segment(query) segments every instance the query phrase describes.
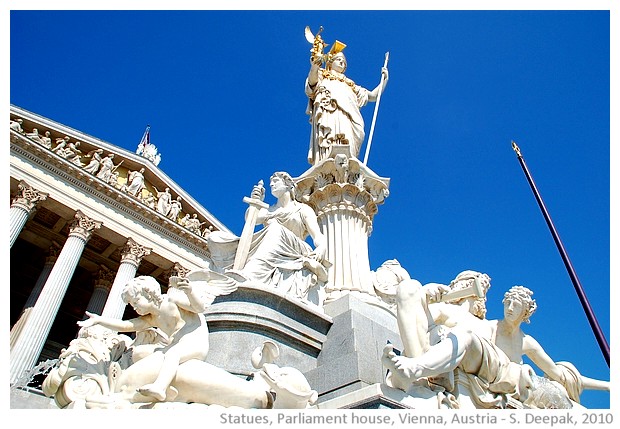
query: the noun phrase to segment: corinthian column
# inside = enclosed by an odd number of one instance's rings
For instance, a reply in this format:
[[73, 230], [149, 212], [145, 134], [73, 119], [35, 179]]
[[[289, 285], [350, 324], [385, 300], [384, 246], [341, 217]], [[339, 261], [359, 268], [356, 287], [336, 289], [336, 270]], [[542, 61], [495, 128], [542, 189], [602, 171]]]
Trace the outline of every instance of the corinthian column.
[[9, 224], [10, 228], [10, 248], [11, 248], [27, 221], [39, 201], [44, 201], [48, 196], [48, 194], [36, 190], [22, 180], [18, 185], [18, 196], [13, 199], [11, 204]]
[[45, 342], [79, 260], [87, 242], [91, 237], [93, 232], [101, 227], [102, 223], [85, 216], [81, 211], [77, 211], [70, 229], [69, 235], [29, 316], [24, 325], [21, 333], [10, 350], [10, 383], [15, 384], [26, 371], [34, 367], [44, 346]]
[[12, 328], [10, 332], [10, 347], [12, 348], [16, 340], [19, 336], [28, 317], [39, 296], [44, 285], [47, 280], [52, 269], [58, 257], [60, 250], [60, 244], [53, 242], [49, 249], [48, 257], [46, 257], [44, 267], [40, 274], [34, 287], [31, 292], [23, 309], [19, 319]]
[[297, 184], [298, 198], [312, 207], [317, 215], [319, 225], [328, 242], [327, 257], [332, 264], [328, 272], [329, 278], [325, 286], [325, 304], [347, 294], [352, 293], [362, 300], [376, 302], [380, 301], [375, 292], [368, 254], [368, 238], [371, 234], [374, 215], [378, 212], [377, 206], [383, 203], [388, 193], [389, 179], [380, 177], [354, 157], [348, 158], [348, 146], [334, 145], [329, 158], [319, 163], [295, 180]]
[[152, 249], [140, 245], [129, 237], [121, 253], [121, 262], [105, 305], [103, 309], [102, 315], [108, 317], [120, 319], [123, 315], [126, 305], [123, 301], [121, 296], [123, 288], [130, 280], [134, 278], [140, 263], [143, 257], [149, 255]]

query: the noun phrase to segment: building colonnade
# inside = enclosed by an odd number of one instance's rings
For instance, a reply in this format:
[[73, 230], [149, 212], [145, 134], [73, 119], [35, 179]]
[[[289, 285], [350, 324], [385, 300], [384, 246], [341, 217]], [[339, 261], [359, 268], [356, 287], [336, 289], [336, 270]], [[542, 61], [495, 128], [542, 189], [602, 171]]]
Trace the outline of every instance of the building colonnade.
[[[62, 246], [53, 242], [43, 268], [18, 320], [11, 329], [10, 338], [10, 383], [14, 384], [23, 380], [29, 370], [35, 367], [56, 316], [87, 243], [95, 231], [101, 228], [102, 222], [91, 217], [77, 209], [69, 227], [68, 238]], [[135, 276], [143, 257], [150, 254], [151, 249], [141, 245], [129, 237], [121, 252], [121, 263], [116, 273], [106, 268], [101, 269], [91, 298], [86, 310], [121, 319], [127, 305], [121, 300], [121, 293], [125, 284]], [[23, 228], [36, 209], [38, 203], [45, 200], [49, 195], [34, 189], [22, 180], [18, 187], [18, 195], [12, 200], [10, 210], [10, 243], [12, 247]]]

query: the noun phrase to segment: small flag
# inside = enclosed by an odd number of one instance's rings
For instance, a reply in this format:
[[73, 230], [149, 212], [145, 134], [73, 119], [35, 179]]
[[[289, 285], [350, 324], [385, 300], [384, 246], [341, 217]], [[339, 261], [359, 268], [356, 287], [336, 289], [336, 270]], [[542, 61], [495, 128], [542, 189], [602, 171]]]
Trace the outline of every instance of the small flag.
[[147, 125], [143, 136], [138, 146], [136, 153], [139, 155], [145, 153], [145, 150], [150, 143], [150, 125]]

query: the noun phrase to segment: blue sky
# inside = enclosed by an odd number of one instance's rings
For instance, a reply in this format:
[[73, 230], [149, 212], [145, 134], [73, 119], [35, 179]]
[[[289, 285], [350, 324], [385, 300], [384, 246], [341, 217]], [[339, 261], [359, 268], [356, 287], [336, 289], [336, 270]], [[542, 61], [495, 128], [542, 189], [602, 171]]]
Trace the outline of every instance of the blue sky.
[[[512, 139], [518, 143], [609, 343], [610, 339], [610, 2], [593, 2], [603, 10], [544, 10], [380, 10], [129, 11], [15, 10], [10, 11], [10, 103], [130, 150], [135, 150], [147, 124], [151, 124], [151, 140], [163, 155], [159, 167], [235, 233], [241, 233], [245, 205], [242, 200], [260, 178], [267, 181], [273, 171], [284, 170], [297, 177], [310, 167], [306, 160], [309, 132], [304, 81], [309, 69], [309, 48], [303, 29], [324, 27], [323, 38], [330, 44], [336, 39], [347, 44], [348, 76], [370, 90], [378, 84], [386, 50], [390, 52], [390, 80], [380, 102], [368, 166], [380, 175], [391, 179], [390, 195], [377, 213], [369, 245], [371, 269], [394, 257], [420, 282], [448, 282], [465, 268], [486, 272], [493, 280], [488, 296], [488, 318], [502, 318], [502, 294], [514, 284], [532, 288], [539, 307], [525, 331], [535, 337], [555, 361], [571, 360], [584, 375], [608, 380], [611, 375], [550, 233], [510, 144]], [[589, 408], [609, 408], [611, 396], [605, 392], [583, 392], [582, 401]], [[363, 108], [368, 136], [374, 103]]]

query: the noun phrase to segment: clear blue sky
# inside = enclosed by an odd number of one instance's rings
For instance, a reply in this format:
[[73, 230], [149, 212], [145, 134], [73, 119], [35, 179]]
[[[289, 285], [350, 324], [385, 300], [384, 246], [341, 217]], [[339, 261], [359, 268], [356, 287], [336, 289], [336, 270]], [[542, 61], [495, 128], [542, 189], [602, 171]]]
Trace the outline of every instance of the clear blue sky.
[[[551, 235], [510, 144], [517, 141], [608, 341], [610, 342], [610, 14], [608, 10], [452, 11], [23, 11], [10, 11], [10, 102], [131, 151], [135, 150], [147, 124], [151, 124], [151, 140], [162, 154], [161, 169], [238, 235], [242, 229], [245, 205], [242, 201], [256, 182], [282, 169], [297, 177], [310, 167], [306, 160], [310, 132], [303, 84], [309, 68], [309, 45], [304, 36], [304, 26], [324, 27], [323, 38], [329, 43], [337, 39], [347, 44], [348, 76], [367, 89], [377, 85], [386, 50], [390, 52], [390, 80], [380, 104], [368, 166], [378, 174], [391, 178], [390, 196], [379, 209], [369, 241], [371, 268], [375, 269], [385, 260], [395, 258], [420, 282], [448, 282], [462, 270], [471, 269], [487, 272], [493, 280], [488, 297], [488, 318], [502, 318], [502, 294], [514, 284], [532, 288], [539, 307], [525, 331], [535, 337], [556, 361], [571, 360], [584, 375], [609, 380], [608, 368]], [[582, 401], [589, 408], [609, 408], [609, 393], [583, 392]], [[372, 103], [364, 108], [367, 135], [374, 108]]]

